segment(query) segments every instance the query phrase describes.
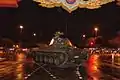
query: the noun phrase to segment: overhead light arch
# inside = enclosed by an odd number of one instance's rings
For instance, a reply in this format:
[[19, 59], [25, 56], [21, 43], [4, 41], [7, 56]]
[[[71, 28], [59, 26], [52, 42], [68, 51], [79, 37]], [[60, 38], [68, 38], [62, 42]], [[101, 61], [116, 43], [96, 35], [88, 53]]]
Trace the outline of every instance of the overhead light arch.
[[99, 8], [103, 5], [114, 1], [116, 0], [34, 0], [32, 1], [38, 2], [40, 6], [50, 8], [57, 7], [61, 7], [68, 11], [70, 13], [78, 8], [83, 8], [94, 9]]

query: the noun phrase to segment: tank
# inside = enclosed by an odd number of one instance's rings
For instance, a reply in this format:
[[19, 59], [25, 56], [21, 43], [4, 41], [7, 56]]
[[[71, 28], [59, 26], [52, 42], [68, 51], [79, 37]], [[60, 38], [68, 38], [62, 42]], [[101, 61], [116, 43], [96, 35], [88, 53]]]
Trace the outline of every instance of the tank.
[[80, 49], [72, 45], [69, 39], [68, 38], [60, 37], [64, 35], [64, 34], [60, 32], [56, 32], [54, 37], [52, 39], [48, 47], [42, 48], [42, 49], [40, 48], [36, 50], [31, 50], [29, 54], [32, 56], [34, 61], [41, 64], [41, 63], [44, 64], [45, 64], [57, 67], [66, 68], [70, 67], [74, 67], [81, 64], [88, 59], [88, 52], [83, 49]]

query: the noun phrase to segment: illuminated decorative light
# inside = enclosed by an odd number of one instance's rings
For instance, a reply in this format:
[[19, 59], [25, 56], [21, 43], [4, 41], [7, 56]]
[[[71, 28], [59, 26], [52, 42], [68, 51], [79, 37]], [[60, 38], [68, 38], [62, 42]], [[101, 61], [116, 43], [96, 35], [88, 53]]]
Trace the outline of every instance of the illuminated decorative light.
[[54, 39], [51, 40], [49, 45], [52, 45], [54, 43]]
[[38, 4], [43, 7], [51, 8], [56, 7], [60, 7], [61, 6], [62, 7], [70, 13], [78, 8], [83, 8], [94, 9], [99, 8], [103, 5], [114, 1], [116, 0], [86, 0], [88, 1], [82, 0], [32, 0], [41, 4]]
[[0, 7], [18, 7], [18, 3], [17, 5], [18, 1], [21, 1], [19, 0], [0, 0]]

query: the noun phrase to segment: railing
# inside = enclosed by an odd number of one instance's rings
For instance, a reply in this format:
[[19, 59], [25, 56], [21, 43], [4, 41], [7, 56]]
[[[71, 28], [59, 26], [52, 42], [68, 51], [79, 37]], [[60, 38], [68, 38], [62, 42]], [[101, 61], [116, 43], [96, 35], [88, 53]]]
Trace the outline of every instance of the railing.
[[97, 51], [92, 51], [92, 53], [90, 53], [91, 55], [98, 54], [101, 62], [107, 64], [109, 64], [113, 66], [120, 66], [120, 52], [118, 51], [99, 51], [95, 52]]

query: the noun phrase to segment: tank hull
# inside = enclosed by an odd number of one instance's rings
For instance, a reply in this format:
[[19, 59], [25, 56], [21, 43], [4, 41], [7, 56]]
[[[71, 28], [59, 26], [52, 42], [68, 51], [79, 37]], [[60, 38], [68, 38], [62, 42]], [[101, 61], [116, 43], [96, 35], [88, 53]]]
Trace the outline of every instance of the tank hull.
[[82, 64], [86, 59], [87, 61], [87, 53], [86, 53], [82, 51], [75, 51], [77, 50], [73, 51], [52, 51], [42, 50], [44, 51], [40, 50], [42, 51], [33, 51], [30, 53], [33, 58], [34, 61], [40, 64], [46, 64], [51, 66], [52, 67], [66, 68], [71, 67], [75, 67], [79, 65], [80, 64]]
[[83, 63], [86, 59], [87, 61], [87, 57], [88, 57], [86, 52], [83, 51], [85, 50], [82, 50], [72, 45], [72, 44], [68, 38], [66, 38], [60, 36], [64, 34], [60, 32], [56, 32], [55, 37], [53, 37], [48, 47], [44, 48], [45, 49], [32, 50], [31, 53], [33, 58], [35, 62], [40, 63], [41, 63], [54, 66], [57, 67], [64, 67], [62, 68], [67, 67], [71, 67], [76, 66]]

